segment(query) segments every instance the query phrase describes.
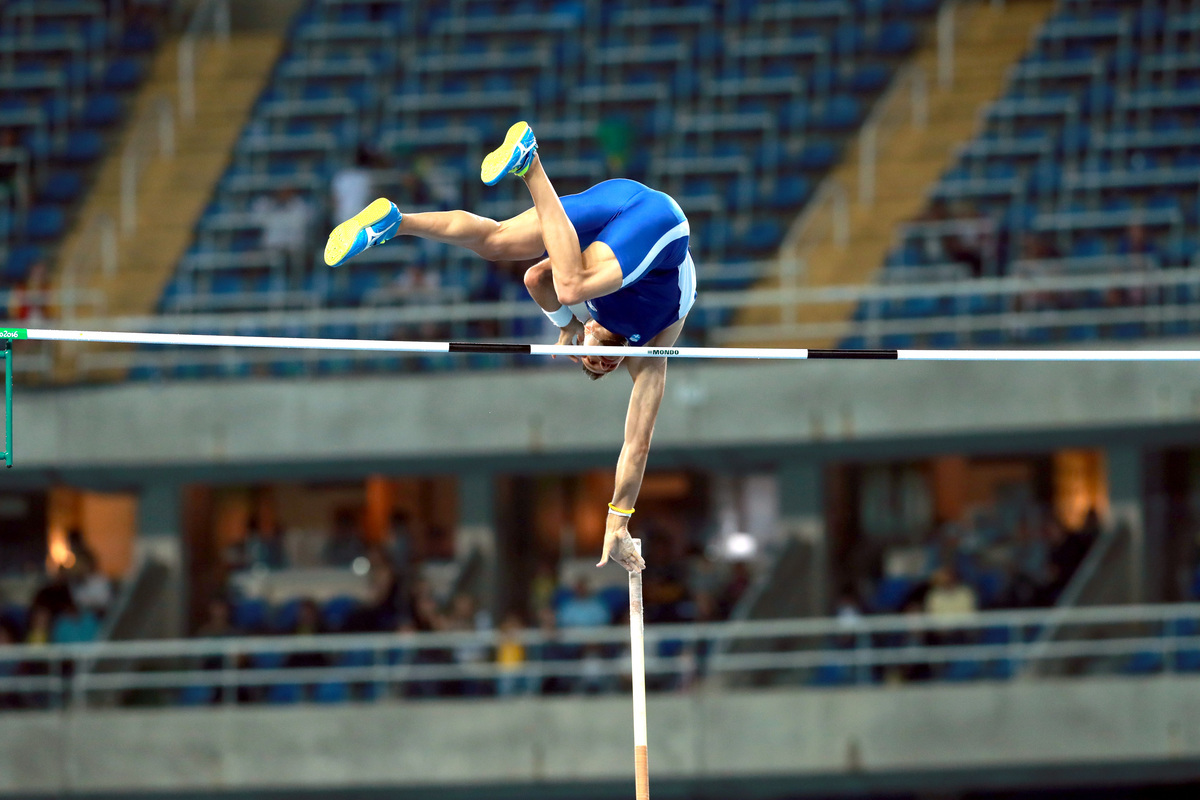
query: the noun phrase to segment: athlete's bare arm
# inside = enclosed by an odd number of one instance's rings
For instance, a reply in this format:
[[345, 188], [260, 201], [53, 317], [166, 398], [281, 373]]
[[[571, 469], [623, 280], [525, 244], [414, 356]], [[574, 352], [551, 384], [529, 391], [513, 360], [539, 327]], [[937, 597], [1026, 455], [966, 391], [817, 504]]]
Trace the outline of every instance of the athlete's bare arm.
[[[546, 312], [556, 312], [562, 305], [556, 293], [550, 260], [544, 259], [528, 269], [524, 277], [525, 286], [532, 299]], [[559, 330], [558, 345], [576, 345], [582, 343], [584, 332], [584, 325], [572, 315], [570, 322]], [[578, 363], [579, 359], [575, 356], [568, 356], [572, 361]]]
[[[625, 426], [625, 438], [617, 466], [612, 504], [618, 508], [630, 509], [635, 507], [643, 477], [655, 424], [665, 389], [667, 358], [628, 358], [624, 361], [633, 380], [633, 385]], [[639, 572], [645, 567], [645, 561], [637, 552], [628, 533], [629, 518], [610, 513], [607, 518], [606, 532], [599, 566], [603, 566], [610, 556], [629, 571]], [[646, 346], [653, 347], [666, 347], [674, 344], [683, 326], [681, 319], [653, 338]]]

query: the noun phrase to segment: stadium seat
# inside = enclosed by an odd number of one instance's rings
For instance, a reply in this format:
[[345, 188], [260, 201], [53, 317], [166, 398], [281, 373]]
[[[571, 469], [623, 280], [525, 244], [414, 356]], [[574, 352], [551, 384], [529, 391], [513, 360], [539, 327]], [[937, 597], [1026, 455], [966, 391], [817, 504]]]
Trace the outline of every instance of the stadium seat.
[[216, 688], [211, 686], [191, 685], [183, 688], [178, 694], [177, 703], [184, 706], [198, 706], [209, 705], [216, 699], [217, 693]]
[[106, 68], [103, 79], [104, 87], [111, 90], [130, 90], [136, 88], [141, 81], [144, 73], [143, 66], [134, 58], [121, 58], [114, 61]]
[[249, 632], [261, 631], [266, 628], [269, 610], [269, 605], [266, 600], [258, 598], [235, 600], [232, 604], [232, 622], [238, 629]]
[[330, 631], [339, 631], [344, 629], [349, 621], [352, 614], [360, 607], [360, 603], [356, 598], [348, 596], [338, 596], [325, 601], [321, 608], [322, 622]]
[[298, 684], [276, 684], [268, 687], [266, 699], [269, 704], [278, 705], [286, 705], [295, 704], [303, 701], [305, 693], [303, 687]]
[[26, 225], [26, 234], [31, 241], [40, 242], [52, 240], [60, 237], [65, 228], [65, 213], [61, 207], [54, 205], [35, 206], [29, 213]]
[[59, 170], [54, 172], [48, 177], [38, 193], [39, 199], [46, 202], [67, 204], [80, 199], [83, 187], [83, 180], [81, 175], [74, 171]]
[[313, 693], [313, 702], [328, 704], [344, 703], [349, 701], [351, 696], [348, 683], [330, 681], [316, 684]]

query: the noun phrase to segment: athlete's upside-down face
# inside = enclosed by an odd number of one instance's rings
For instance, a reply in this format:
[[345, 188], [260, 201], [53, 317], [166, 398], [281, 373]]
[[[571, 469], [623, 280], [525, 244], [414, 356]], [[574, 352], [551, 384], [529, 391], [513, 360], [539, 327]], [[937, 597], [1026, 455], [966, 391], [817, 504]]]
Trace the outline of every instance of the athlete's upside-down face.
[[[583, 346], [609, 346], [618, 347], [625, 346], [627, 342], [624, 338], [606, 329], [594, 320], [590, 320], [585, 324]], [[596, 380], [615, 370], [623, 360], [624, 356], [615, 355], [613, 356], [583, 356], [579, 359], [585, 372], [591, 379]]]

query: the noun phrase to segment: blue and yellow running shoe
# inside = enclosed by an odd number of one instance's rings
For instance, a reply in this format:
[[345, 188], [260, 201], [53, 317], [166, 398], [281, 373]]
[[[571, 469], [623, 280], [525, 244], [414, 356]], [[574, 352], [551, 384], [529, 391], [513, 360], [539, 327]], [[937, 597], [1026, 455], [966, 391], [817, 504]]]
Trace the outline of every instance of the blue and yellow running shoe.
[[511, 126], [502, 145], [484, 158], [481, 168], [481, 181], [490, 186], [499, 182], [504, 175], [510, 173], [523, 178], [532, 162], [537, 149], [537, 143], [531, 128], [526, 122], [522, 121]]
[[330, 233], [324, 252], [325, 263], [332, 267], [338, 267], [350, 258], [370, 247], [384, 243], [394, 236], [403, 217], [395, 205], [385, 198], [379, 198], [371, 203], [361, 212], [339, 225]]

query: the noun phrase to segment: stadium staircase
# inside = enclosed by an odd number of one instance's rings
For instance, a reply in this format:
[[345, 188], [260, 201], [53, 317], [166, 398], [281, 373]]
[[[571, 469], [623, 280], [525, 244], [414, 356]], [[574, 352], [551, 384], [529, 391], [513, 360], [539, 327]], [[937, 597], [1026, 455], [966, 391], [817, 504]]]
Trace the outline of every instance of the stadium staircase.
[[[894, 241], [896, 225], [915, 217], [924, 205], [928, 189], [955, 160], [955, 148], [974, 134], [981, 112], [1004, 91], [1008, 67], [1019, 58], [1036, 30], [1046, 21], [1053, 9], [1053, 0], [1026, 0], [1002, 4], [961, 4], [957, 10], [953, 82], [947, 86], [938, 86], [938, 43], [931, 35], [913, 57], [910, 67], [926, 77], [928, 92], [928, 122], [920, 128], [906, 122], [878, 138], [874, 200], [868, 204], [858, 198], [861, 140], [867, 128], [861, 128], [846, 151], [847, 156], [825, 181], [849, 193], [849, 240], [842, 245], [830, 235], [831, 219], [817, 219], [786, 240], [778, 259], [801, 263], [798, 284], [809, 288], [872, 283]], [[802, 343], [746, 338], [746, 326], [779, 325], [787, 311], [776, 305], [749, 309], [738, 316], [739, 344], [830, 347], [833, 340]], [[808, 322], [835, 322], [849, 317], [856, 305], [850, 302], [797, 309], [796, 317]], [[782, 279], [773, 277], [760, 282], [755, 289], [779, 288]], [[889, 99], [893, 105], [908, 106], [907, 94]], [[909, 87], [898, 83], [895, 90], [906, 93]]]
[[[97, 271], [90, 274], [105, 289], [108, 314], [153, 314], [155, 303], [190, 240], [195, 225], [229, 157], [229, 153], [282, 48], [282, 36], [258, 31], [232, 34], [228, 45], [211, 44], [200, 48], [196, 66], [195, 119], [184, 122], [176, 113], [175, 156], [151, 159], [139, 181], [137, 227], [118, 238], [119, 267], [110, 279]], [[139, 93], [132, 122], [117, 146], [111, 149], [100, 168], [97, 182], [67, 242], [65, 262], [73, 258], [77, 248], [95, 248], [93, 220], [104, 215], [119, 219], [122, 155], [130, 139], [144, 122], [152, 124], [160, 98], [178, 98], [178, 52], [180, 44], [178, 39], [164, 45], [154, 62], [150, 76]]]

